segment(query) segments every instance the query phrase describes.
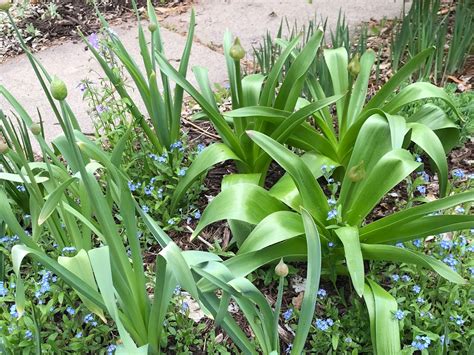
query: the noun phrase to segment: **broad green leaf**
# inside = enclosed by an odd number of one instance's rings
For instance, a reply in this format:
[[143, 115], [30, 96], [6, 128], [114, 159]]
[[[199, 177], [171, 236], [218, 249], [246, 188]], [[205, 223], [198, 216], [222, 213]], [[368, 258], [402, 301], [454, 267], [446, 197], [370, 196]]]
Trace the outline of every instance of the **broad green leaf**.
[[359, 225], [362, 221], [385, 195], [387, 193], [407, 176], [420, 166], [408, 151], [401, 149], [395, 149], [384, 155], [376, 164], [371, 171], [366, 172], [368, 175], [359, 183], [362, 187], [354, 194], [352, 199], [346, 207], [350, 209], [346, 213], [346, 222], [353, 225]]
[[246, 222], [252, 224], [257, 224], [268, 215], [274, 212], [287, 209], [283, 203], [269, 195], [268, 191], [253, 184], [244, 183], [231, 186], [227, 188], [218, 195], [212, 200], [204, 211], [196, 229], [193, 233], [191, 238], [195, 238], [206, 226], [220, 220], [233, 219]]
[[[373, 305], [374, 315], [371, 319], [375, 324], [370, 326], [375, 332], [375, 336], [371, 337], [376, 340], [374, 346], [375, 350], [375, 354], [382, 355], [399, 355], [401, 350], [398, 320], [395, 319], [393, 313], [397, 311], [398, 307], [396, 300], [387, 292], [373, 281], [368, 280], [369, 287], [367, 287], [364, 294], [364, 298], [369, 300], [368, 305]], [[367, 293], [371, 293], [371, 295], [366, 295]]]
[[[59, 256], [58, 263], [70, 271], [90, 287], [96, 291], [98, 290], [93, 271], [87, 252], [81, 248], [75, 256], [69, 257]], [[78, 292], [78, 294], [84, 304], [89, 310], [97, 315], [107, 324], [107, 321], [101, 308], [96, 305], [92, 302], [85, 296]]]
[[347, 266], [354, 288], [359, 296], [362, 297], [364, 292], [365, 278], [364, 264], [362, 255], [361, 246], [359, 240], [359, 232], [357, 227], [342, 227], [334, 230], [344, 246], [344, 252]]
[[238, 250], [238, 254], [242, 254], [257, 251], [278, 243], [304, 234], [304, 229], [300, 213], [285, 211], [278, 211], [267, 216], [255, 227]]
[[215, 143], [204, 149], [195, 159], [186, 173], [185, 177], [181, 180], [179, 182], [173, 194], [171, 206], [171, 210], [174, 211], [177, 205], [192, 183], [202, 174], [215, 164], [228, 160], [241, 160], [227, 145], [220, 143]]
[[[31, 183], [31, 182], [28, 176], [4, 172], [0, 172], [0, 180], [3, 180], [18, 183], [24, 183], [26, 180], [26, 183]], [[34, 178], [34, 182], [38, 184], [40, 184], [49, 181], [49, 177], [39, 176], [35, 176]]]
[[302, 159], [293, 153], [282, 145], [271, 138], [259, 132], [253, 131], [248, 131], [247, 134], [280, 165], [282, 166], [293, 179], [300, 192], [303, 207], [309, 210], [319, 225], [324, 225], [326, 219], [328, 207], [327, 199], [323, 191]]
[[411, 130], [411, 140], [428, 154], [435, 164], [438, 173], [439, 187], [439, 192], [441, 197], [445, 197], [448, 183], [448, 166], [443, 146], [437, 135], [425, 125], [417, 123], [412, 123], [408, 125]]

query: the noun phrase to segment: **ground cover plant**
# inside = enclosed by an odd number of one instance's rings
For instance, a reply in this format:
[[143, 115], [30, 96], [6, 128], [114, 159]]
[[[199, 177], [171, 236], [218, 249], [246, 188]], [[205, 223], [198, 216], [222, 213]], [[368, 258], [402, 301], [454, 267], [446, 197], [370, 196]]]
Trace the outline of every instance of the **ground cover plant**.
[[[78, 87], [88, 102], [97, 127], [95, 140], [82, 133], [67, 99], [69, 90], [61, 79], [50, 75], [28, 48], [18, 30], [18, 39], [40, 82], [63, 134], [46, 143], [42, 125], [1, 85], [0, 94], [14, 107], [11, 112], [0, 111], [0, 201], [0, 263], [0, 350], [5, 353], [84, 352], [116, 354], [203, 353], [298, 354], [306, 352], [395, 354], [469, 352], [474, 348], [472, 327], [473, 177], [466, 164], [450, 170], [446, 157], [453, 148], [467, 141], [472, 120], [469, 92], [458, 95], [425, 82], [411, 83], [412, 74], [432, 60], [433, 47], [424, 49], [367, 98], [376, 56], [370, 49], [351, 54], [343, 18], [332, 40], [343, 45], [339, 48], [322, 48], [324, 29], [314, 29], [309, 37], [275, 41], [281, 50], [265, 73], [244, 75], [242, 45], [227, 32], [224, 37], [224, 50], [230, 83], [231, 110], [224, 112], [219, 107], [221, 93], [212, 92], [205, 68], [193, 68], [199, 91], [186, 78], [194, 27], [193, 12], [184, 53], [177, 70], [167, 61], [152, 3], [148, 0], [148, 32], [139, 20], [138, 35], [144, 74], [101, 15], [103, 28], [99, 35], [82, 38], [105, 73], [98, 85], [85, 79]], [[194, 115], [196, 125], [205, 120], [211, 122], [223, 142], [190, 147], [180, 128], [185, 90], [203, 110]], [[223, 177], [219, 194], [202, 205], [202, 178], [210, 167], [228, 160], [233, 161], [237, 172]], [[231, 234], [216, 240], [206, 240], [205, 227], [222, 219], [228, 222]], [[198, 249], [182, 239], [183, 228], [205, 243]], [[137, 86], [142, 102], [133, 101], [127, 77]], [[0, 1], [1, 9], [8, 13], [9, 3]], [[276, 164], [281, 167], [281, 175], [274, 174]]]

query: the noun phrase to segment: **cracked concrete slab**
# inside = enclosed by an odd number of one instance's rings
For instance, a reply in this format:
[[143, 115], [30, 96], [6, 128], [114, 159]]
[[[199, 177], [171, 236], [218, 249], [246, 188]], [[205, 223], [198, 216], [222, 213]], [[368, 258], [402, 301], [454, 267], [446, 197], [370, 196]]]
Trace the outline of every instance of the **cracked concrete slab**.
[[[51, 75], [56, 75], [64, 81], [68, 88], [68, 102], [76, 115], [83, 131], [88, 134], [94, 131], [93, 123], [87, 112], [87, 105], [82, 99], [82, 94], [77, 86], [81, 80], [87, 78], [97, 81], [101, 68], [83, 43], [69, 41], [36, 53], [38, 58]], [[34, 120], [39, 120], [36, 109], [38, 108], [44, 121], [46, 137], [49, 141], [61, 133], [61, 129], [54, 116], [26, 55], [21, 55], [10, 59], [0, 65], [0, 84], [6, 87], [25, 108]], [[210, 68], [209, 78], [212, 83], [223, 83], [226, 79], [226, 71], [220, 69], [225, 67], [225, 60], [222, 54], [218, 53], [199, 43], [194, 42], [190, 62], [190, 67], [198, 65]], [[186, 40], [184, 36], [163, 28], [162, 35], [165, 47], [165, 54], [173, 65], [178, 66]], [[114, 28], [135, 61], [142, 67], [137, 37], [136, 23], [132, 22], [126, 26]], [[4, 98], [0, 96], [0, 106], [7, 114], [10, 107]], [[136, 102], [142, 102], [138, 95], [135, 91]], [[192, 73], [189, 73], [190, 81], [194, 82]]]
[[[197, 0], [194, 6], [196, 14], [196, 37], [203, 43], [218, 46], [222, 44], [222, 40], [225, 29], [229, 29], [234, 35], [239, 37], [242, 43], [247, 50], [259, 43], [268, 30], [275, 35], [283, 18], [287, 18], [290, 24], [295, 22], [299, 25], [305, 24], [311, 19], [328, 18], [327, 26], [332, 29], [336, 25], [340, 9], [346, 16], [346, 21], [351, 29], [372, 18], [378, 19], [399, 17], [402, 11], [404, 0], [312, 0], [312, 4], [307, 0]], [[184, 13], [179, 15], [167, 17], [163, 22], [168, 28], [178, 31], [185, 31], [189, 23], [189, 13]]]

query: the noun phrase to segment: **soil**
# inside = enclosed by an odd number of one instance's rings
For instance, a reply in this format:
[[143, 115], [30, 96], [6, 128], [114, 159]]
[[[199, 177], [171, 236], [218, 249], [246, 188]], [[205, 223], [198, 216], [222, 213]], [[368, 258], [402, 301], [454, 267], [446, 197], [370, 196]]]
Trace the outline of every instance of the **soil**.
[[[93, 5], [85, 1], [47, 1], [29, 5], [24, 11], [24, 15], [20, 16], [20, 10], [13, 10], [13, 15], [17, 21], [17, 25], [30, 48], [34, 51], [40, 50], [69, 39], [80, 40], [79, 30], [86, 35], [96, 32], [101, 28], [100, 23]], [[113, 25], [129, 21], [135, 18], [130, 0], [108, 0], [101, 1], [98, 7], [108, 22]], [[0, 54], [0, 63], [7, 58], [23, 53], [14, 35], [13, 30], [6, 18], [3, 22], [0, 18]], [[181, 11], [188, 4], [190, 0], [154, 0], [158, 14], [167, 14], [173, 9]], [[137, 0], [140, 13], [145, 14], [146, 0]], [[57, 7], [53, 16], [49, 6], [53, 4]], [[26, 28], [33, 28], [37, 31], [34, 35]]]

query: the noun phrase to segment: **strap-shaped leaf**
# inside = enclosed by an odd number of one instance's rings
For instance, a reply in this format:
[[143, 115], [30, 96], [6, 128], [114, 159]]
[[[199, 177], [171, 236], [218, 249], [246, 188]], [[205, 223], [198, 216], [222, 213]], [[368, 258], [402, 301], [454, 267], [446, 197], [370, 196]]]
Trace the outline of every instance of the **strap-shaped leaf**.
[[359, 235], [358, 228], [349, 226], [335, 229], [335, 232], [341, 241], [344, 247], [344, 252], [347, 266], [354, 288], [359, 296], [362, 297], [364, 292], [365, 278], [364, 266], [360, 242], [359, 241]]
[[[338, 95], [346, 93], [349, 88], [348, 59], [347, 50], [343, 47], [335, 49], [325, 49], [323, 53], [325, 61], [330, 73], [334, 94]], [[345, 102], [350, 98], [344, 98], [336, 103], [337, 110], [338, 124], [342, 132], [345, 132], [347, 122], [344, 113]]]
[[231, 219], [242, 221], [252, 224], [257, 224], [268, 215], [274, 212], [287, 209], [283, 203], [269, 194], [266, 190], [253, 184], [242, 183], [231, 186], [227, 188], [218, 195], [212, 200], [204, 211], [196, 229], [191, 236], [192, 240], [208, 225], [217, 221]]
[[299, 320], [295, 337], [293, 341], [293, 346], [291, 354], [299, 354], [303, 352], [306, 340], [310, 329], [316, 306], [317, 296], [317, 292], [319, 288], [319, 284], [321, 272], [321, 245], [317, 228], [311, 215], [302, 207], [302, 216], [306, 237], [308, 256], [307, 262], [308, 262], [306, 286], [301, 307], [300, 318]]
[[448, 166], [443, 145], [437, 135], [429, 128], [422, 124], [416, 123], [408, 124], [411, 129], [411, 140], [427, 153], [434, 163], [438, 174], [440, 196], [443, 197], [446, 195], [448, 180]]
[[369, 309], [369, 313], [371, 326], [371, 334], [374, 348], [374, 353], [378, 355], [397, 355], [401, 353], [399, 329], [398, 321], [394, 317], [393, 313], [397, 311], [398, 308], [396, 300], [387, 292], [372, 280], [367, 280], [368, 282], [365, 287], [364, 298]]
[[227, 145], [220, 143], [215, 143], [204, 149], [195, 159], [188, 170], [187, 170], [184, 178], [180, 180], [173, 194], [171, 205], [170, 207], [173, 212], [177, 205], [192, 183], [202, 174], [214, 165], [227, 160], [236, 160], [240, 161], [240, 159]]
[[60, 201], [63, 197], [63, 194], [70, 184], [77, 180], [77, 178], [73, 177], [65, 181], [54, 190], [47, 198], [39, 214], [38, 221], [38, 225], [42, 225], [54, 211], [58, 206]]

